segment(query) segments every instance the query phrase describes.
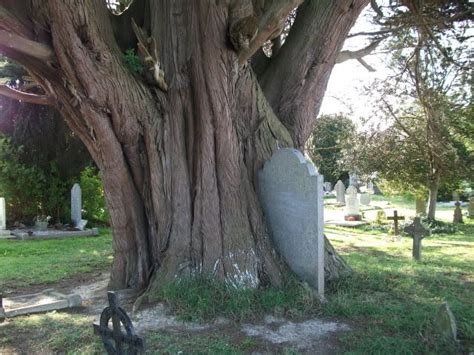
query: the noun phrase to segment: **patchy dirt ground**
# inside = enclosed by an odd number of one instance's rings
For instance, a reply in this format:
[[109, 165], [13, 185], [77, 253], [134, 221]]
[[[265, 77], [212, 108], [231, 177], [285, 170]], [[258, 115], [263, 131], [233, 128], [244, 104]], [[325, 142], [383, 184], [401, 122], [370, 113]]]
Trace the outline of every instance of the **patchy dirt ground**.
[[[219, 318], [211, 323], [199, 324], [180, 321], [161, 304], [157, 304], [135, 312], [131, 312], [131, 305], [124, 306], [129, 312], [138, 334], [146, 339], [157, 333], [186, 338], [211, 336], [215, 338], [221, 336], [230, 340], [232, 344], [250, 343], [245, 352], [251, 354], [270, 354], [291, 352], [309, 354], [334, 354], [340, 352], [341, 345], [338, 339], [341, 335], [348, 332], [351, 328], [342, 322], [329, 319], [307, 319], [296, 322], [268, 315], [256, 323], [236, 323], [224, 318]], [[77, 293], [83, 298], [83, 307], [63, 312], [85, 316], [86, 322], [89, 318], [91, 323], [98, 322], [101, 311], [107, 306], [106, 290], [109, 274], [102, 274], [86, 275], [56, 284], [43, 285], [43, 287], [35, 286], [30, 289], [13, 290], [15, 294], [38, 292], [45, 288], [53, 288], [64, 293]], [[31, 350], [31, 343], [17, 344], [14, 340], [9, 348], [0, 346], [0, 354], [28, 354]], [[15, 325], [15, 318], [8, 320], [9, 325]], [[22, 336], [35, 336], [26, 333]], [[84, 282], [84, 278], [89, 278], [88, 282]], [[38, 353], [49, 353], [42, 351]]]

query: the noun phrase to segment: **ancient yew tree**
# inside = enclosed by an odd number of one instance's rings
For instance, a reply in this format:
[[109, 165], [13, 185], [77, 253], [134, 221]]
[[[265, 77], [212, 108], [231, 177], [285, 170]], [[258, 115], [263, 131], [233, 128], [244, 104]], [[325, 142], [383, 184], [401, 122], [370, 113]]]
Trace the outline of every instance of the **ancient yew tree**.
[[[307, 140], [320, 107], [329, 77], [348, 32], [369, 0], [245, 1], [215, 0], [136, 0], [119, 16], [112, 14], [104, 0], [2, 0], [0, 8], [0, 52], [25, 67], [44, 92], [41, 96], [22, 93], [8, 87], [1, 87], [2, 94], [26, 101], [52, 105], [59, 111], [75, 134], [83, 141], [102, 173], [113, 232], [114, 259], [110, 287], [115, 288], [152, 288], [177, 276], [195, 273], [208, 273], [238, 285], [280, 284], [282, 277], [282, 266], [272, 248], [256, 193], [256, 172], [277, 148], [286, 146], [302, 148]], [[126, 51], [132, 49], [139, 55], [143, 68], [140, 74], [130, 70], [123, 58]], [[288, 15], [296, 8], [296, 18], [283, 44], [279, 37]], [[265, 56], [261, 47], [273, 41], [272, 56]]]

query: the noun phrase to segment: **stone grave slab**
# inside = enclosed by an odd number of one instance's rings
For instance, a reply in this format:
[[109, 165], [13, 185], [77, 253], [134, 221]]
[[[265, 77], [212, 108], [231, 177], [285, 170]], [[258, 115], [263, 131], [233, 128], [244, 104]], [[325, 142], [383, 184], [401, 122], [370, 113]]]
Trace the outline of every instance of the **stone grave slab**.
[[356, 227], [369, 224], [369, 222], [365, 221], [356, 221], [336, 220], [327, 220], [329, 221], [325, 221], [325, 225], [332, 225], [346, 227]]
[[321, 298], [324, 294], [324, 239], [323, 230], [324, 226], [323, 209], [323, 176], [319, 174], [314, 165], [304, 157], [302, 153], [294, 149], [279, 149], [259, 172], [259, 195], [262, 205], [268, 229], [277, 250], [295, 273], [317, 291]]
[[44, 312], [68, 308], [77, 307], [82, 304], [82, 300], [80, 296], [76, 294], [67, 295], [57, 292], [53, 289], [48, 289], [38, 293], [6, 298], [3, 299], [3, 309], [5, 317], [9, 318], [21, 315]]
[[48, 230], [44, 231], [32, 230], [13, 230], [12, 234], [16, 239], [21, 240], [34, 240], [53, 239], [57, 239], [73, 237], [82, 237], [89, 236], [94, 237], [99, 235], [99, 230], [96, 228], [91, 228], [93, 229], [74, 231]]
[[340, 180], [338, 180], [335, 186], [336, 196], [337, 203], [341, 204], [345, 204], [345, 193], [346, 191], [344, 183]]

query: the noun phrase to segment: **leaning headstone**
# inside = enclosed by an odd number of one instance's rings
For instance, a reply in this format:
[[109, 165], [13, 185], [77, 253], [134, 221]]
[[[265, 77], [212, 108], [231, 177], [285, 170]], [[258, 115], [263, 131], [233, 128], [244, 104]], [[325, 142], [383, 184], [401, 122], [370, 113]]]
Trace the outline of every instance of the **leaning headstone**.
[[359, 202], [357, 196], [357, 190], [355, 186], [352, 185], [347, 188], [346, 193], [345, 200], [346, 198], [346, 206], [344, 212], [344, 219], [348, 221], [360, 221], [361, 217], [359, 207]]
[[262, 205], [268, 229], [278, 252], [282, 255], [292, 270], [318, 292], [322, 298], [324, 294], [324, 240], [323, 229], [324, 225], [323, 212], [323, 176], [318, 174], [316, 167], [297, 150], [293, 149], [279, 149], [259, 172], [259, 195]]
[[416, 215], [419, 216], [425, 216], [426, 214], [426, 202], [424, 198], [416, 198], [415, 202], [416, 206]]
[[461, 205], [459, 201], [456, 201], [455, 204], [456, 207], [455, 208], [453, 218], [453, 223], [463, 223], [462, 209], [461, 209], [460, 205]]
[[473, 217], [474, 219], [474, 196], [472, 196], [471, 198], [470, 196], [468, 211], [468, 218], [472, 219]]
[[413, 223], [409, 225], [404, 228], [404, 232], [410, 235], [413, 239], [413, 246], [412, 255], [415, 260], [421, 260], [421, 242], [423, 238], [430, 235], [430, 230], [424, 228], [421, 222], [419, 217], [415, 217]]
[[336, 194], [336, 202], [340, 204], [345, 204], [345, 193], [346, 191], [344, 183], [340, 180], [339, 179], [335, 186]]
[[366, 206], [370, 205], [371, 199], [369, 194], [367, 193], [361, 193], [359, 197], [360, 203], [362, 205], [366, 205]]
[[81, 190], [80, 185], [76, 183], [77, 184], [74, 184], [71, 190], [71, 219], [72, 223], [75, 227], [79, 225], [81, 221], [82, 217], [82, 201]]
[[[105, 308], [101, 314], [99, 324], [93, 324], [94, 334], [95, 334], [100, 336], [108, 355], [125, 354], [137, 354], [145, 352], [145, 343], [143, 339], [136, 335], [134, 327], [130, 318], [122, 307], [120, 307], [116, 294], [110, 291], [108, 293], [109, 306]], [[108, 328], [111, 322], [112, 328]]]
[[435, 323], [441, 335], [444, 339], [452, 342], [457, 344], [457, 328], [454, 316], [447, 302], [445, 302], [439, 308], [436, 316]]

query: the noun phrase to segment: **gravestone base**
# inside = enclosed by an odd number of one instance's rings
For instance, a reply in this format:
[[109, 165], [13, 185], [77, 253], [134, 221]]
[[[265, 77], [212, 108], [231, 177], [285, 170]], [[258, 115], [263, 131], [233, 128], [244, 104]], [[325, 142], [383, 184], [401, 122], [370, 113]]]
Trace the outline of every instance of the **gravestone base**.
[[7, 238], [11, 237], [11, 231], [9, 230], [0, 230], [0, 239], [9, 239]]
[[361, 221], [362, 219], [361, 215], [357, 214], [353, 214], [349, 215], [345, 215], [344, 218], [345, 221]]
[[57, 292], [53, 289], [47, 289], [40, 293], [30, 294], [15, 297], [5, 298], [3, 300], [3, 308], [0, 308], [0, 314], [7, 318], [28, 314], [45, 312], [49, 311], [82, 306], [82, 300], [80, 296], [76, 294], [66, 295]]
[[16, 230], [12, 231], [13, 236], [15, 236], [15, 239], [24, 240], [56, 239], [72, 237], [98, 236], [100, 231], [96, 228], [86, 230], [71, 231], [51, 230], [43, 231], [21, 230]]

